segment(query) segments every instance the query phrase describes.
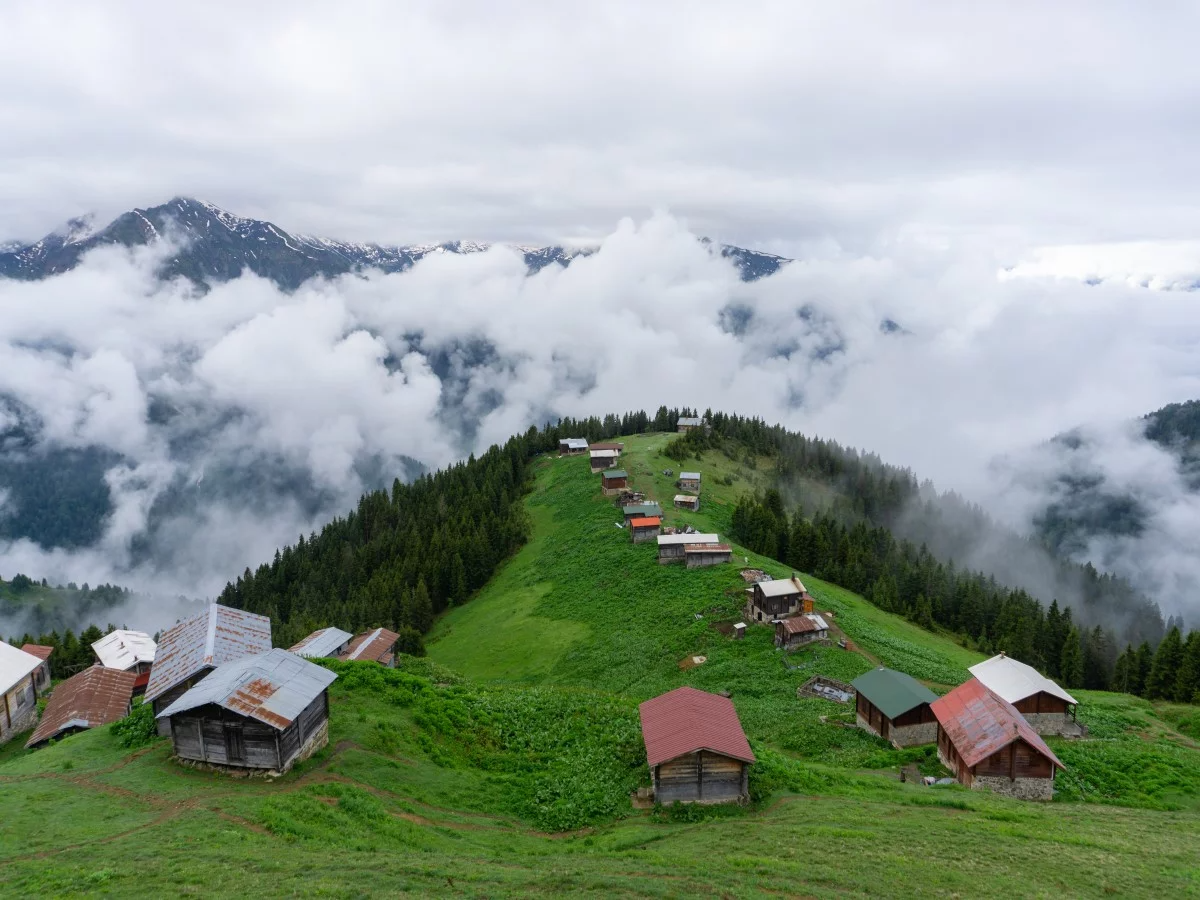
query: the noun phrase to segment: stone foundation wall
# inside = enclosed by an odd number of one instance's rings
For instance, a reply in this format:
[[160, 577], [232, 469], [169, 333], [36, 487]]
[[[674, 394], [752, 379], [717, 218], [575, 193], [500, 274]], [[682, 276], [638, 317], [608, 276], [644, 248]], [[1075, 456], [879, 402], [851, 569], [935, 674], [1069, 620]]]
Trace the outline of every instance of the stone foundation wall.
[[1006, 777], [986, 776], [976, 776], [972, 787], [977, 789], [982, 788], [987, 788], [997, 793], [1024, 800], [1050, 801], [1053, 796], [1053, 780], [1048, 778], [1018, 778], [1013, 780]]
[[297, 756], [285, 767], [284, 771], [290, 769], [295, 763], [306, 760], [328, 743], [328, 720], [324, 720], [320, 726], [309, 738]]
[[861, 715], [856, 713], [856, 722], [858, 727], [870, 733], [878, 736], [878, 732], [873, 728], [866, 718]]
[[27, 730], [34, 728], [38, 720], [37, 708], [36, 704], [31, 704], [24, 709], [12, 712], [12, 728], [5, 728], [0, 724], [0, 743], [6, 742], [16, 735]]
[[937, 721], [929, 723], [925, 723], [900, 727], [893, 727], [890, 731], [890, 739], [897, 748], [901, 748], [934, 743], [937, 738]]
[[1060, 735], [1077, 729], [1067, 713], [1027, 713], [1022, 715], [1030, 726], [1040, 735]]

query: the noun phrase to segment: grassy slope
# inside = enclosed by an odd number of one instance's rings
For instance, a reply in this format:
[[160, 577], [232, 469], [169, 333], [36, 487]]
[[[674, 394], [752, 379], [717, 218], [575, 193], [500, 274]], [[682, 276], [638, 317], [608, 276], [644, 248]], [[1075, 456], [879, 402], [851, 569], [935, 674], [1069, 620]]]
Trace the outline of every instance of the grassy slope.
[[[859, 731], [821, 722], [848, 716], [833, 703], [795, 698], [794, 687], [816, 671], [847, 679], [871, 665], [863, 656], [831, 648], [795, 654], [798, 672], [784, 669], [764, 627], [735, 643], [709, 626], [736, 618], [740, 599], [736, 566], [694, 571], [656, 565], [652, 546], [631, 547], [579, 459], [543, 461], [530, 502], [537, 535], [477, 599], [443, 618], [431, 643], [431, 656], [479, 680], [461, 683], [432, 664], [408, 663], [425, 681], [390, 672], [381, 683], [370, 664], [349, 664], [332, 689], [331, 746], [281, 781], [235, 780], [172, 765], [165, 743], [129, 752], [105, 728], [0, 762], [0, 894], [303, 894], [546, 895], [663, 896], [729, 895], [896, 896], [1064, 895], [1179, 896], [1200, 892], [1195, 787], [1200, 760], [1194, 740], [1170, 725], [1188, 714], [1106, 694], [1083, 697], [1100, 740], [1071, 746], [1083, 755], [1067, 763], [1082, 776], [1066, 790], [1095, 799], [1086, 782], [1123, 790], [1123, 801], [1176, 806], [1166, 811], [1089, 803], [1026, 804], [953, 788], [929, 789], [897, 782], [876, 771], [925, 751], [897, 752]], [[681, 683], [731, 691], [766, 772], [781, 786], [765, 806], [694, 824], [630, 813], [623, 793], [645, 775], [637, 754], [636, 701]], [[931, 681], [956, 682], [976, 658], [948, 640], [881, 613], [837, 587], [805, 579], [817, 599], [867, 652]], [[656, 457], [666, 437], [630, 439], [629, 468], [665, 502], [673, 495], [660, 469], [681, 467]], [[695, 524], [725, 531], [731, 503], [748, 482], [710, 486]], [[598, 828], [551, 837], [538, 829], [589, 804], [600, 811]], [[1149, 771], [1151, 785], [1117, 784], [1113, 763], [1131, 752], [1134, 771]], [[741, 468], [728, 460], [705, 460], [705, 478]], [[676, 662], [693, 652], [708, 655], [707, 664], [682, 672]], [[782, 567], [752, 559], [779, 575]]]

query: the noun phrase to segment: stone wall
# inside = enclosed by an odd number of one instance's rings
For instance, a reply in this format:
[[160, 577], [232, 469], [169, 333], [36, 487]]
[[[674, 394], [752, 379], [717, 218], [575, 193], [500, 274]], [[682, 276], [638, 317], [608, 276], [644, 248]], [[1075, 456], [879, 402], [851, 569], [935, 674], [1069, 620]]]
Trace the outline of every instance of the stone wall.
[[997, 793], [1024, 800], [1050, 801], [1053, 796], [1053, 780], [1048, 778], [1022, 778], [1010, 779], [1006, 777], [986, 776], [976, 776], [972, 788], [987, 788]]
[[6, 742], [16, 735], [27, 730], [34, 728], [38, 720], [37, 705], [32, 703], [23, 709], [11, 711], [12, 725], [11, 729], [0, 727], [0, 743]]
[[1030, 726], [1040, 735], [1054, 735], [1073, 734], [1079, 730], [1076, 724], [1067, 713], [1026, 713], [1022, 715]]
[[901, 748], [933, 743], [937, 740], [937, 721], [924, 723], [900, 727], [893, 727], [890, 731], [890, 739], [896, 747]]
[[284, 767], [284, 771], [288, 770], [296, 763], [307, 759], [328, 743], [328, 722], [326, 718], [309, 738], [297, 756]]

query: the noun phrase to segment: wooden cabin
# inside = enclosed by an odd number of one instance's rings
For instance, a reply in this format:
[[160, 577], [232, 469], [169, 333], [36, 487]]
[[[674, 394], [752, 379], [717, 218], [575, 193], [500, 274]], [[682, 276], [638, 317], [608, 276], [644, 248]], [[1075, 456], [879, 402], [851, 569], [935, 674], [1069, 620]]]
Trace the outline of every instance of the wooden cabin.
[[0, 743], [6, 742], [17, 734], [33, 727], [38, 717], [37, 706], [39, 670], [46, 668], [45, 684], [49, 681], [47, 662], [39, 656], [14, 647], [0, 639], [0, 727]]
[[828, 639], [829, 625], [819, 614], [810, 613], [793, 616], [776, 622], [775, 646], [786, 651], [793, 651], [814, 642]]
[[641, 517], [630, 520], [630, 529], [632, 536], [632, 542], [636, 544], [655, 540], [659, 536], [661, 529], [661, 519], [657, 517]]
[[631, 504], [622, 507], [623, 517], [627, 526], [633, 518], [654, 517], [662, 518], [662, 507], [656, 502], [648, 501], [643, 503]]
[[639, 713], [655, 799], [660, 804], [745, 802], [748, 798], [748, 768], [756, 761], [730, 699], [684, 686], [639, 704]]
[[703, 420], [697, 417], [680, 417], [677, 421], [677, 433], [685, 433], [703, 427]]
[[[177, 624], [163, 633], [158, 644], [144, 698], [152, 703], [156, 717], [172, 703], [207, 676], [214, 668], [244, 657], [262, 653], [271, 649], [271, 622], [267, 617], [211, 603], [202, 613]], [[159, 734], [167, 735], [167, 721], [159, 719]]]
[[590, 444], [590, 450], [602, 451], [615, 451], [618, 458], [623, 451], [625, 444], [618, 442], [601, 442]]
[[1077, 736], [1083, 732], [1076, 720], [1077, 701], [1067, 691], [1032, 667], [1007, 656], [1003, 653], [970, 667], [971, 674], [990, 690], [1015, 707], [1033, 729], [1040, 734]]
[[74, 733], [118, 721], [129, 714], [138, 674], [134, 669], [124, 670], [96, 664], [86, 669], [57, 685], [50, 694], [39, 724], [26, 744], [27, 748], [40, 747], [51, 740], [64, 738]]
[[1045, 742], [1013, 706], [973, 678], [931, 704], [931, 709], [938, 723], [937, 742], [939, 759], [952, 771], [959, 782], [974, 789], [985, 788], [1021, 799], [1049, 800], [1053, 798], [1054, 780], [1057, 770], [1065, 768]]
[[730, 545], [718, 543], [690, 543], [684, 545], [684, 557], [687, 568], [704, 567], [728, 563], [732, 561], [732, 550]]
[[692, 511], [698, 511], [700, 507], [700, 500], [699, 496], [681, 494], [675, 496], [673, 501], [676, 508], [684, 509]]
[[686, 547], [690, 545], [709, 544], [715, 545], [719, 543], [719, 535], [715, 534], [689, 533], [679, 533], [675, 534], [659, 534], [657, 541], [659, 553], [658, 560], [660, 564], [665, 564], [686, 561]]
[[701, 488], [701, 473], [697, 472], [681, 472], [677, 484], [681, 490], [699, 493]]
[[144, 694], [148, 684], [157, 646], [151, 636], [143, 632], [117, 629], [90, 645], [99, 664], [107, 668], [133, 672], [136, 676], [134, 691], [135, 696]]
[[628, 484], [628, 473], [622, 469], [610, 469], [603, 472], [601, 476], [602, 487], [604, 494], [611, 494], [616, 493], [627, 488]]
[[354, 636], [350, 633], [334, 627], [327, 627], [314, 632], [309, 635], [296, 644], [289, 648], [289, 652], [308, 659], [323, 658], [337, 658], [347, 650]]
[[559, 440], [559, 453], [563, 455], [581, 455], [589, 450], [589, 445], [586, 439], [578, 438], [569, 438]]
[[337, 677], [333, 672], [280, 648], [262, 654], [244, 657], [220, 666], [163, 710], [157, 718], [167, 726], [177, 758], [224, 768], [282, 773], [326, 744], [328, 737], [328, 687]]
[[899, 748], [932, 743], [937, 740], [937, 721], [930, 707], [938, 696], [909, 675], [879, 666], [851, 683], [857, 694], [856, 705], [858, 726], [879, 736]]
[[614, 450], [600, 450], [593, 448], [589, 450], [590, 464], [593, 473], [615, 467], [618, 460], [618, 453]]
[[803, 613], [813, 613], [813, 600], [798, 577], [794, 575], [789, 579], [776, 579], [756, 582], [746, 590], [747, 596], [746, 616], [756, 622], [770, 622]]
[[381, 627], [354, 637], [339, 658], [343, 660], [373, 661], [390, 668], [395, 667], [395, 645], [399, 637], [397, 633]]

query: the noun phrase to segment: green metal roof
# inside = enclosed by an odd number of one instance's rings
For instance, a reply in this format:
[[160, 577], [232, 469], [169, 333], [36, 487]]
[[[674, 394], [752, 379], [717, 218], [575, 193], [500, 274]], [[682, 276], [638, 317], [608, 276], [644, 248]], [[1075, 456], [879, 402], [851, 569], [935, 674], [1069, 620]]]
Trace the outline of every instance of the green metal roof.
[[611, 470], [606, 470], [602, 473], [604, 480], [619, 478], [627, 478], [627, 471], [619, 469], [609, 469]]
[[623, 515], [638, 515], [640, 514], [657, 515], [662, 513], [661, 507], [656, 503], [643, 503], [622, 506]]
[[893, 719], [924, 703], [932, 703], [938, 699], [937, 695], [907, 674], [881, 667], [866, 673], [853, 681], [852, 686], [887, 717]]

